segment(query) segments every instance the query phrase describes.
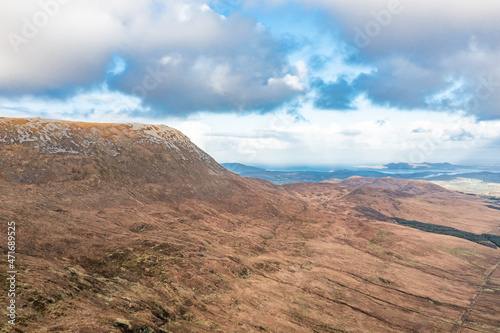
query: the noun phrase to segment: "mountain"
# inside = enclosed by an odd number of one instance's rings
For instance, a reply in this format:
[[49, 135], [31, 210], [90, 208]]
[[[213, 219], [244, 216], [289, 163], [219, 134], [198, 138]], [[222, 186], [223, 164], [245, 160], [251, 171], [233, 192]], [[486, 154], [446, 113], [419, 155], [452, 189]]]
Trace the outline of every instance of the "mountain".
[[[181, 133], [167, 126], [131, 124], [93, 124], [40, 119], [0, 118], [0, 221], [16, 223], [16, 327], [2, 321], [0, 330], [8, 332], [303, 332], [397, 332], [469, 330], [495, 332], [500, 325], [498, 314], [500, 250], [465, 239], [418, 230], [396, 222], [394, 218], [453, 227], [457, 230], [477, 234], [499, 234], [500, 211], [480, 198], [447, 191], [424, 190], [428, 185], [406, 187], [389, 179], [383, 182], [385, 188], [371, 180], [356, 184], [306, 183], [277, 186], [261, 179], [243, 178], [223, 168]], [[7, 305], [7, 268], [2, 260], [0, 302]], [[0, 247], [5, 256], [8, 250], [5, 236]], [[7, 319], [7, 307], [2, 306], [0, 315]]]
[[166, 126], [134, 124], [97, 124], [68, 122], [39, 119], [12, 119], [0, 118], [2, 154], [0, 161], [0, 180], [10, 184], [38, 185], [53, 189], [54, 194], [71, 196], [75, 194], [69, 191], [76, 189], [82, 199], [89, 199], [97, 205], [108, 208], [111, 203], [122, 204], [137, 201], [143, 203], [158, 199], [174, 202], [184, 201], [188, 199], [204, 200], [215, 204], [230, 203], [242, 207], [244, 201], [237, 201], [238, 197], [250, 196], [261, 191], [277, 191], [275, 186], [256, 180], [243, 180], [225, 169], [178, 131]]
[[[374, 171], [371, 167], [359, 167], [353, 170], [337, 170], [328, 172], [308, 171], [271, 171], [235, 163], [232, 164], [223, 164], [223, 166], [243, 177], [251, 177], [266, 180], [278, 185], [289, 184], [303, 182], [335, 182], [352, 177], [379, 178], [383, 179], [389, 177], [394, 179], [421, 180], [434, 182], [449, 189], [470, 193], [485, 195], [498, 195], [500, 191], [500, 187], [494, 184], [500, 184], [500, 173], [487, 171], [475, 172], [463, 172], [473, 167], [454, 165], [447, 163], [427, 163], [421, 164], [393, 163], [385, 166], [375, 167], [373, 169], [381, 169], [385, 170], [384, 172]], [[460, 170], [460, 174], [451, 172]], [[407, 170], [415, 171], [408, 174]]]
[[483, 171], [484, 172], [479, 172], [467, 173], [452, 175], [442, 175], [433, 177], [429, 177], [429, 180], [436, 181], [450, 181], [462, 178], [467, 179], [474, 179], [486, 182], [493, 183], [500, 183], [500, 173]]
[[256, 173], [261, 172], [265, 172], [266, 170], [265, 169], [249, 166], [243, 164], [237, 163], [223, 163], [222, 166], [232, 172], [239, 174], [245, 173], [246, 174]]
[[474, 167], [459, 165], [455, 165], [448, 163], [429, 163], [426, 162], [417, 164], [409, 163], [392, 163], [384, 165], [385, 168], [391, 170], [426, 170], [430, 169], [439, 170], [446, 170], [469, 169]]
[[360, 175], [366, 177], [385, 177], [388, 175], [383, 173], [374, 171], [363, 171], [339, 170], [327, 172], [309, 171], [270, 171], [263, 169], [232, 162], [231, 164], [221, 164], [229, 170], [243, 177], [251, 177], [266, 180], [278, 185], [302, 182], [319, 182], [334, 178], [345, 179], [356, 175]]

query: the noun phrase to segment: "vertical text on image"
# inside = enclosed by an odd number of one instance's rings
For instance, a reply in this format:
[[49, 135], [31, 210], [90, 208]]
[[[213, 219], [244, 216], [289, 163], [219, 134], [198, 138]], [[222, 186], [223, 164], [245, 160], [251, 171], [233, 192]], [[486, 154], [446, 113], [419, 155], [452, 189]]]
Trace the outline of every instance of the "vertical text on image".
[[16, 265], [16, 223], [13, 221], [7, 223], [7, 261], [8, 265], [7, 274], [8, 287], [7, 294], [8, 304], [7, 308], [8, 324], [15, 326], [16, 314], [16, 280], [17, 276]]

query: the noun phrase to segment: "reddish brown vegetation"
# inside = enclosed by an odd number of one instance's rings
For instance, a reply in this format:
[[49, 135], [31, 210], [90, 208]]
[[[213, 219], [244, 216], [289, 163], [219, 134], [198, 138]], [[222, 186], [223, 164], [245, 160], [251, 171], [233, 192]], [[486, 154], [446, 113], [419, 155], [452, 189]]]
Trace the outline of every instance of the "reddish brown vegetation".
[[[499, 212], [488, 208], [481, 200], [443, 190], [417, 192], [394, 187], [378, 189], [365, 182], [361, 188], [340, 184], [295, 184], [279, 187], [264, 181], [242, 178], [225, 170], [178, 132], [164, 127], [47, 122], [43, 129], [32, 129], [31, 139], [44, 133], [50, 140], [20, 141], [19, 128], [26, 130], [27, 120], [0, 119], [0, 203], [0, 221], [17, 221], [19, 232], [18, 332], [25, 332], [368, 332], [449, 332], [458, 327], [496, 333], [500, 324], [500, 285], [498, 270], [486, 279], [500, 259], [499, 251], [465, 240], [427, 233], [394, 224], [389, 217], [395, 216], [446, 225], [473, 232], [485, 232], [499, 227]], [[4, 282], [6, 269], [1, 268], [0, 280]], [[4, 303], [5, 294], [2, 290], [0, 300]]]

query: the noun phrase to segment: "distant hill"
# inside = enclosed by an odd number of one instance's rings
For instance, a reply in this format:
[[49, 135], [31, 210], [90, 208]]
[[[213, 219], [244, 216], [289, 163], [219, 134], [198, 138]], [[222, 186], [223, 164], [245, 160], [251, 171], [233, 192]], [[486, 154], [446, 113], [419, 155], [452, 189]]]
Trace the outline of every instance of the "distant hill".
[[305, 182], [322, 182], [327, 180], [336, 179], [341, 180], [356, 176], [372, 178], [384, 178], [390, 176], [394, 178], [407, 179], [421, 179], [435, 175], [435, 173], [429, 171], [406, 174], [402, 175], [397, 173], [393, 174], [370, 170], [337, 170], [328, 172], [314, 171], [270, 171], [260, 168], [237, 163], [223, 163], [221, 165], [230, 171], [244, 177], [256, 178], [266, 180], [278, 185]]
[[351, 177], [340, 182], [339, 184], [357, 187], [369, 187], [379, 189], [402, 192], [414, 195], [418, 195], [440, 193], [444, 192], [449, 193], [449, 191], [442, 187], [422, 180], [416, 180], [396, 179], [391, 177], [381, 178], [369, 178], [359, 177]]
[[460, 178], [473, 179], [481, 180], [482, 181], [492, 183], [500, 183], [500, 173], [498, 173], [483, 171], [485, 172], [477, 172], [460, 174], [452, 175], [442, 175], [428, 178], [428, 180], [433, 181], [448, 181]]
[[275, 184], [279, 185], [302, 182], [320, 182], [334, 178], [345, 179], [354, 176], [372, 177], [376, 178], [381, 177], [385, 177], [388, 175], [383, 173], [374, 171], [359, 171], [343, 170], [328, 172], [304, 171], [294, 171], [290, 172], [278, 171], [268, 171], [264, 170], [260, 171], [240, 171], [240, 172], [228, 169], [244, 177], [248, 177], [257, 178], [269, 181]]
[[431, 169], [442, 170], [448, 170], [467, 169], [472, 168], [469, 166], [455, 165], [448, 163], [429, 163], [425, 162], [417, 164], [407, 163], [392, 163], [384, 165], [384, 167], [390, 170], [427, 170]]
[[[265, 169], [246, 165], [238, 163], [222, 163], [221, 165], [228, 170], [237, 174], [243, 177], [248, 177], [266, 180], [278, 185], [288, 184], [302, 182], [320, 182], [336, 178], [340, 180], [355, 176], [370, 177], [374, 178], [387, 177], [387, 174], [381, 172], [366, 170], [338, 170], [329, 172], [311, 171], [269, 171]], [[410, 177], [412, 175], [405, 175]]]
[[[353, 170], [337, 170], [328, 172], [314, 171], [270, 171], [260, 168], [237, 163], [225, 163], [221, 165], [231, 171], [241, 176], [261, 179], [266, 180], [278, 185], [304, 182], [308, 183], [313, 182], [322, 182], [328, 180], [335, 179], [342, 180], [357, 176], [368, 178], [384, 178], [389, 177], [397, 179], [436, 181], [448, 181], [461, 178], [475, 179], [491, 183], [500, 183], [500, 173], [490, 172], [486, 171], [455, 174], [451, 174], [453, 170], [461, 170], [473, 167], [467, 166], [455, 165], [448, 163], [424, 163], [419, 165], [404, 163], [393, 163], [385, 165], [385, 172], [359, 169]], [[398, 173], [397, 170], [414, 170], [414, 173]], [[434, 170], [450, 170], [448, 171], [436, 171]]]
[[266, 170], [261, 168], [250, 166], [238, 163], [222, 163], [221, 165], [228, 170], [234, 173], [240, 174], [243, 173], [247, 173], [245, 174], [260, 172], [265, 172]]

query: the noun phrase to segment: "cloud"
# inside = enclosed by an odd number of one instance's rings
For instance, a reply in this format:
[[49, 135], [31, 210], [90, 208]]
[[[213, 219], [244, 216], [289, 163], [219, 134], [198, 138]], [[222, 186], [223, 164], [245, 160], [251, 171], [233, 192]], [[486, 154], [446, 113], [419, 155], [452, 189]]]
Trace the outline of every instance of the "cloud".
[[[351, 83], [354, 91], [365, 94], [377, 104], [398, 107], [404, 109], [463, 110], [482, 119], [500, 119], [500, 68], [497, 64], [500, 54], [500, 27], [498, 23], [499, 1], [484, 1], [477, 3], [465, 0], [422, 1], [399, 0], [348, 1], [340, 0], [293, 0], [309, 9], [321, 9], [330, 17], [319, 22], [325, 31], [340, 35], [343, 41], [349, 46], [353, 53], [345, 60], [352, 65], [363, 64], [371, 66], [373, 71], [365, 73]], [[265, 4], [260, 0], [247, 0], [247, 6], [279, 6], [290, 2], [282, 0], [266, 0]], [[321, 57], [313, 57], [311, 64], [313, 68], [323, 68], [325, 59]], [[328, 105], [328, 95], [320, 92], [318, 105]], [[338, 98], [336, 94], [332, 94], [331, 104], [335, 105]]]
[[43, 95], [55, 98], [67, 98], [83, 90], [87, 90], [107, 80], [108, 88], [141, 98], [146, 108], [151, 107], [157, 114], [182, 115], [202, 110], [217, 112], [240, 110], [268, 110], [303, 93], [307, 88], [288, 63], [285, 47], [253, 19], [235, 14], [228, 17], [221, 16], [200, 0], [102, 1], [41, 0], [22, 2], [5, 1], [0, 4], [0, 35], [9, 36], [0, 41], [0, 94], [6, 96]]
[[473, 134], [463, 129], [462, 129], [458, 132], [460, 133], [452, 133], [449, 138], [449, 140], [456, 141], [472, 141], [475, 137]]
[[340, 77], [334, 82], [324, 82], [321, 78], [317, 78], [312, 86], [312, 87], [316, 89], [317, 97], [314, 104], [318, 109], [335, 110], [350, 110], [354, 109], [352, 102], [359, 92], [344, 77]]
[[403, 58], [393, 58], [378, 62], [376, 65], [377, 70], [371, 73], [366, 74], [362, 74], [354, 80], [352, 89], [364, 92], [375, 103], [382, 104], [386, 103], [403, 109], [412, 109], [422, 107], [425, 102], [426, 97], [441, 89], [446, 82], [430, 69], [418, 65]]
[[417, 129], [413, 129], [411, 133], [430, 133], [433, 132], [429, 129], [419, 128], [415, 128]]
[[[195, 142], [205, 149], [220, 162], [237, 162], [249, 164], [280, 165], [333, 165], [365, 163], [370, 164], [396, 162], [420, 163], [427, 161], [433, 162], [474, 163], [480, 150], [487, 149], [499, 150], [492, 143], [497, 142], [500, 135], [500, 121], [476, 121], [473, 117], [461, 115], [429, 112], [401, 114], [397, 111], [384, 112], [385, 120], [381, 122], [374, 110], [368, 110], [360, 117], [353, 118], [344, 113], [324, 117], [324, 111], [316, 110], [309, 114], [310, 118], [320, 117], [324, 121], [320, 123], [295, 122], [292, 116], [285, 113], [261, 115], [257, 121], [241, 120], [232, 115], [219, 115], [214, 117], [208, 130], [205, 125], [194, 126], [188, 121], [179, 123], [176, 127], [190, 129], [193, 134], [197, 134]], [[489, 163], [500, 161], [495, 155], [489, 155]], [[235, 129], [228, 130], [222, 123], [232, 123]], [[272, 119], [277, 116], [281, 118], [279, 122]], [[430, 120], [419, 120], [423, 115]], [[484, 155], [481, 162], [488, 158]]]
[[[82, 85], [89, 85], [102, 78], [112, 51], [117, 48], [123, 38], [121, 22], [110, 13], [101, 10], [95, 5], [95, 1], [85, 2], [70, 2], [64, 5], [55, 1], [26, 1], [21, 4], [11, 1], [5, 1], [0, 4], [0, 35], [8, 37], [0, 39], [0, 92], [11, 94], [37, 94], [58, 90], [63, 91]], [[42, 3], [52, 3], [53, 18], [48, 13]]]
[[[500, 119], [500, 113], [500, 26], [497, 21], [500, 2], [486, 1], [476, 4], [469, 1], [351, 0], [175, 0], [119, 1], [31, 0], [19, 2], [8, 0], [0, 3], [0, 35], [7, 38], [0, 38], [0, 96], [18, 97], [29, 96], [47, 97], [58, 100], [70, 100], [79, 94], [93, 91], [104, 84], [111, 91], [131, 96], [134, 105], [122, 107], [133, 114], [153, 117], [182, 116], [201, 111], [220, 112], [247, 111], [267, 112], [301, 99], [305, 95], [315, 99], [315, 107], [325, 110], [348, 110], [357, 108], [356, 100], [361, 96], [378, 105], [406, 110], [420, 109], [450, 111], [462, 110], [481, 119]], [[134, 96], [142, 102], [136, 107]]]

